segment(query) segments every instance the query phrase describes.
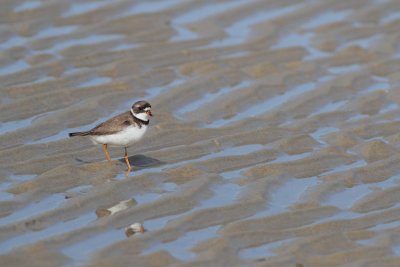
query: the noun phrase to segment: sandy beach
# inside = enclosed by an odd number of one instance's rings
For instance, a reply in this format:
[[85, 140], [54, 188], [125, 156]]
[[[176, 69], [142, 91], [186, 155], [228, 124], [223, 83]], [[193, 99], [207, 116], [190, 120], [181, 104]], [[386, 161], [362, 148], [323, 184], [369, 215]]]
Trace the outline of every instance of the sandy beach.
[[[0, 265], [40, 267], [69, 266], [105, 267], [130, 266], [167, 266], [346, 267], [400, 267], [400, 0], [365, 0], [199, 1], [195, 0], [141, 1], [25, 1], [3, 0], [0, 14]], [[68, 132], [88, 130], [103, 121], [129, 109], [134, 102], [145, 98], [152, 104], [153, 116], [146, 137], [128, 150], [134, 171], [126, 175], [122, 148], [110, 148], [113, 161], [107, 162], [101, 146], [94, 146], [88, 138], [68, 138]], [[127, 227], [135, 223], [143, 225], [145, 233], [128, 234]]]

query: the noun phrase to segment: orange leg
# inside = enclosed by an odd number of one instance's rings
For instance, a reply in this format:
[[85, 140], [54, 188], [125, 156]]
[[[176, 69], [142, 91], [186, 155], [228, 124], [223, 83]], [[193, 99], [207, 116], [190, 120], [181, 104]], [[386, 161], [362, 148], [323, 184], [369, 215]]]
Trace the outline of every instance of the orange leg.
[[108, 160], [109, 161], [111, 161], [111, 159], [108, 152], [107, 145], [108, 144], [103, 144], [103, 148], [105, 153]]
[[128, 172], [130, 172], [132, 168], [130, 164], [127, 152], [127, 148], [125, 146], [125, 153], [124, 158], [128, 168]]

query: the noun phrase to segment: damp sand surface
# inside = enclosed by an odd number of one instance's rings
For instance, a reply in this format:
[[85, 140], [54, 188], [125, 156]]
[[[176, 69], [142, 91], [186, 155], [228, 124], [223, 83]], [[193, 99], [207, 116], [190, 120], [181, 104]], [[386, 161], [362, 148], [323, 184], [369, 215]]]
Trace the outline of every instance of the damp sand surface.
[[[400, 1], [327, 0], [243, 1], [123, 1], [70, 1], [5, 1], [1, 7], [0, 55], [0, 262], [5, 266], [126, 266], [133, 263], [140, 266], [400, 266], [400, 113], [399, 106], [400, 40]], [[121, 149], [111, 148], [112, 162], [106, 161], [101, 147], [94, 146], [85, 138], [67, 138], [68, 132], [84, 130], [129, 109], [132, 103], [144, 98], [152, 104], [154, 117], [144, 140], [127, 150], [135, 170], [127, 175]], [[136, 222], [142, 224], [146, 232], [133, 234], [125, 229]]]

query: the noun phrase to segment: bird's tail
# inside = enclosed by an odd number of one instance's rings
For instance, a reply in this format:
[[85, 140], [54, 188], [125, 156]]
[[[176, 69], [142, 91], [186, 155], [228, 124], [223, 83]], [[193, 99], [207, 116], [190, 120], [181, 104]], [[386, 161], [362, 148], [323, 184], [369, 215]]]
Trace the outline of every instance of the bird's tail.
[[69, 135], [69, 137], [80, 136], [86, 136], [90, 134], [90, 131], [86, 131], [88, 132], [75, 132], [67, 134]]

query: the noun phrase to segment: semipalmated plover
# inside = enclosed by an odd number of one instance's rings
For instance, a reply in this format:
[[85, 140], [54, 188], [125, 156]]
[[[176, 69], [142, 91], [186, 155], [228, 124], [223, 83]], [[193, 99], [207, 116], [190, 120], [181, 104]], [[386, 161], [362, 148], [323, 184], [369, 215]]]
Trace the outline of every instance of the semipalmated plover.
[[124, 147], [125, 151], [124, 159], [128, 167], [128, 171], [132, 170], [128, 157], [127, 148], [142, 139], [142, 138], [147, 130], [149, 122], [149, 117], [152, 116], [151, 105], [146, 101], [139, 101], [134, 103], [130, 111], [125, 112], [114, 117], [98, 125], [89, 131], [69, 133], [69, 137], [78, 136], [89, 136], [95, 144], [102, 144], [107, 158], [110, 162], [111, 159], [109, 155], [107, 146]]

